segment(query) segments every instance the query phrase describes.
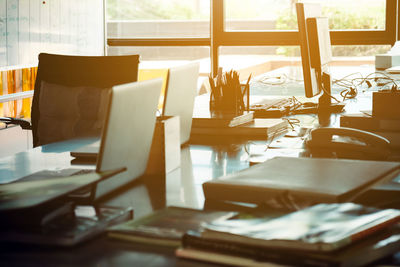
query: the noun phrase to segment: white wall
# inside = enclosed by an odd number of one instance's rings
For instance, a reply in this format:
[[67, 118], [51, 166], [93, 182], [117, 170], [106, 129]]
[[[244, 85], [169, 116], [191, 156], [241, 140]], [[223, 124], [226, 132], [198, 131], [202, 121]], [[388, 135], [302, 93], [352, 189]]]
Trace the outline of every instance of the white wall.
[[0, 67], [20, 65], [33, 65], [37, 64], [37, 55], [41, 52], [82, 55], [104, 55], [104, 0], [0, 0]]

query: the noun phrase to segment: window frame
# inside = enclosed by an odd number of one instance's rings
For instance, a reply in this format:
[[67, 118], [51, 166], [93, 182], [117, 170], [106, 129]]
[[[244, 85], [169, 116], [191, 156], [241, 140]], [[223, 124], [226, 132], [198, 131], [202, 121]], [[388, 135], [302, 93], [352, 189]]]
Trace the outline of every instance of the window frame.
[[[224, 46], [275, 46], [279, 45], [288, 46], [295, 46], [300, 44], [298, 30], [293, 30], [281, 31], [277, 30], [271, 31], [229, 31], [225, 30], [225, 15], [224, 0], [210, 0], [210, 38], [111, 38], [107, 38], [107, 45], [112, 46], [210, 46], [211, 71], [213, 76], [217, 75], [219, 64], [219, 47]], [[400, 35], [400, 28], [398, 25], [398, 19], [400, 15], [398, 8], [400, 0], [386, 0], [385, 21], [385, 30], [331, 30], [331, 39], [332, 45], [393, 45]]]

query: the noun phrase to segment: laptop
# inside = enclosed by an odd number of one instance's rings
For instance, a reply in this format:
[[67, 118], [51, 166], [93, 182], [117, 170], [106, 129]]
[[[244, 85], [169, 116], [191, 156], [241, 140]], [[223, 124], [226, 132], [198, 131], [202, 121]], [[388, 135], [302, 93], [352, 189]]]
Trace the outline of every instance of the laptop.
[[[197, 62], [175, 67], [169, 70], [167, 85], [163, 105], [162, 116], [180, 116], [180, 141], [182, 145], [189, 140], [192, 126], [192, 120], [195, 96], [197, 95], [197, 83], [199, 72], [199, 63]], [[77, 158], [72, 162], [81, 163], [85, 163], [95, 162], [99, 151], [99, 142], [93, 142], [95, 143], [71, 151], [71, 156]], [[183, 98], [186, 101], [182, 101]]]
[[[100, 182], [97, 189], [98, 194], [106, 193], [140, 176], [145, 172], [150, 151], [155, 126], [157, 107], [159, 96], [161, 92], [162, 83], [162, 79], [155, 79], [141, 82], [137, 82], [114, 86], [111, 90], [106, 118], [100, 142], [100, 150], [97, 144], [96, 151], [97, 158], [96, 165], [96, 172], [101, 172], [118, 169], [122, 167], [127, 168], [127, 171], [107, 180]], [[54, 170], [48, 170], [41, 171], [22, 178], [18, 181], [26, 181], [47, 178], [62, 177], [89, 172], [94, 170], [72, 168], [53, 171]]]
[[189, 141], [191, 131], [193, 111], [195, 98], [197, 94], [197, 84], [200, 64], [196, 62], [176, 67], [170, 69], [168, 79], [164, 100], [162, 114], [164, 116], [179, 116], [180, 120], [180, 142], [183, 144]]

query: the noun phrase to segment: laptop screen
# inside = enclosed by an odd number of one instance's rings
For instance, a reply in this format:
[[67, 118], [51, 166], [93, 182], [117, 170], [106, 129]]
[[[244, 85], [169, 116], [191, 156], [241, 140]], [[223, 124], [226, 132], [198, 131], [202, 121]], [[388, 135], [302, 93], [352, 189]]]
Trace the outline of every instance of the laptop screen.
[[162, 86], [162, 78], [152, 80], [132, 83], [115, 86], [112, 89], [106, 120], [102, 136], [96, 171], [103, 171], [126, 167], [129, 177], [133, 179], [141, 175], [145, 172], [152, 142], [153, 134], [155, 126], [157, 106]]
[[197, 95], [197, 84], [199, 73], [199, 63], [197, 62], [169, 69], [168, 83], [164, 100], [163, 111], [163, 116], [179, 116], [180, 120], [180, 134], [181, 144], [182, 144], [188, 141], [190, 137], [195, 96]]

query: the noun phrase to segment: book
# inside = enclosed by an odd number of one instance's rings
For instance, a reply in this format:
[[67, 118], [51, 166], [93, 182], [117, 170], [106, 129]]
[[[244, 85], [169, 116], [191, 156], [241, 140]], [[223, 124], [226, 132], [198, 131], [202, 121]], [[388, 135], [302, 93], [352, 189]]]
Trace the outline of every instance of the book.
[[284, 265], [330, 267], [349, 267], [364, 266], [381, 259], [386, 258], [398, 252], [400, 248], [400, 232], [398, 227], [391, 227], [353, 244], [342, 249], [328, 253], [305, 252], [296, 250], [274, 249], [268, 249], [251, 246], [238, 245], [233, 243], [214, 240], [209, 240], [201, 237], [199, 233], [189, 232], [185, 235], [182, 242], [183, 246], [177, 249], [175, 253], [177, 257], [190, 260], [194, 260], [232, 266], [252, 266], [256, 267], [261, 266], [280, 266]]
[[203, 191], [206, 199], [213, 199], [223, 201], [229, 201], [260, 204], [273, 202], [284, 203], [297, 207], [305, 207], [320, 203], [327, 203], [348, 202], [360, 195], [379, 182], [393, 179], [399, 173], [400, 163], [391, 162], [319, 158], [304, 158], [276, 157], [261, 163], [257, 164], [241, 171], [203, 183]]
[[358, 197], [359, 198], [354, 199], [354, 202], [369, 206], [375, 206], [383, 208], [398, 208], [400, 203], [400, 184], [398, 181], [398, 179], [392, 181], [376, 185], [371, 188], [366, 192]]
[[[175, 255], [180, 258], [199, 261], [207, 262], [216, 264], [220, 264], [228, 266], [237, 266], [260, 267], [266, 267], [283, 266], [279, 264], [275, 264], [257, 259], [239, 255], [239, 254], [233, 252], [231, 253], [223, 253], [213, 250], [197, 249], [189, 247], [179, 248], [175, 251]], [[213, 248], [218, 243], [210, 243]]]
[[220, 112], [218, 113], [214, 113], [210, 112], [210, 94], [204, 94], [196, 97], [195, 100], [192, 119], [192, 128], [205, 127], [232, 127], [252, 121], [254, 117], [254, 111], [246, 111], [241, 115], [234, 114], [230, 113], [224, 113]]
[[396, 224], [400, 221], [400, 210], [394, 209], [379, 209], [352, 203], [335, 203], [333, 204], [319, 204], [272, 219], [268, 218], [264, 219], [247, 220], [223, 220], [208, 223], [204, 228], [201, 236], [207, 239], [218, 240], [238, 244], [242, 244], [265, 248], [282, 249], [291, 249], [320, 252], [325, 251], [325, 252], [337, 250], [369, 236], [374, 233]]
[[248, 112], [244, 112], [243, 114], [239, 115], [223, 113], [216, 115], [211, 116], [210, 114], [194, 114], [192, 122], [192, 128], [213, 127], [233, 127], [253, 121], [253, 117], [254, 113], [252, 110]]
[[288, 128], [288, 124], [287, 120], [279, 119], [257, 119], [257, 118], [252, 121], [235, 127], [200, 127], [192, 129], [192, 134], [207, 135], [224, 135], [243, 136], [250, 137], [271, 138], [275, 135], [278, 135], [286, 132]]
[[229, 218], [234, 216], [238, 213], [234, 212], [204, 211], [193, 209], [177, 207], [167, 207], [137, 220], [133, 220], [108, 228], [108, 237], [128, 241], [165, 246], [171, 246], [176, 247], [181, 244], [181, 239], [185, 232], [191, 230], [200, 230], [204, 223]]

